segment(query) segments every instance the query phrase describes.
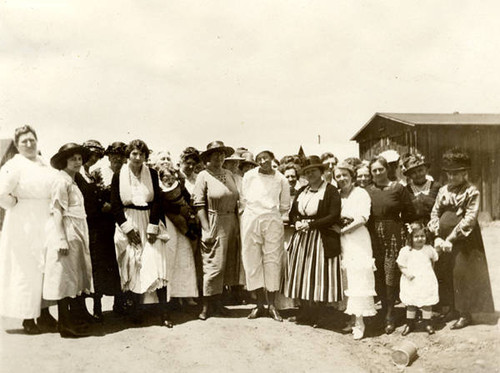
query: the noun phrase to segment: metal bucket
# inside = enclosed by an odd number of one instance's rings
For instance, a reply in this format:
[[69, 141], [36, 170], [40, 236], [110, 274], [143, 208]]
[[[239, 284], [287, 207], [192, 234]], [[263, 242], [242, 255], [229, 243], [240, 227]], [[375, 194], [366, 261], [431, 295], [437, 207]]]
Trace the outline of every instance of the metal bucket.
[[399, 366], [408, 366], [414, 361], [417, 356], [417, 346], [411, 341], [407, 340], [402, 342], [397, 346], [393, 348], [392, 359], [395, 364]]

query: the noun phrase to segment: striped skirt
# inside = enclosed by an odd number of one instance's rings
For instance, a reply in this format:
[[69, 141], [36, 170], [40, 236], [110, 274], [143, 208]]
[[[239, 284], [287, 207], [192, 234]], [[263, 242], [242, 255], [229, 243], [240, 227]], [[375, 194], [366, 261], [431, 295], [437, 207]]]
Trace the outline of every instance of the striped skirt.
[[339, 257], [325, 258], [323, 245], [319, 230], [295, 231], [289, 245], [286, 251], [288, 263], [285, 273], [284, 289], [283, 290], [285, 296], [295, 299], [308, 301], [334, 303], [342, 301], [343, 295], [342, 278]]

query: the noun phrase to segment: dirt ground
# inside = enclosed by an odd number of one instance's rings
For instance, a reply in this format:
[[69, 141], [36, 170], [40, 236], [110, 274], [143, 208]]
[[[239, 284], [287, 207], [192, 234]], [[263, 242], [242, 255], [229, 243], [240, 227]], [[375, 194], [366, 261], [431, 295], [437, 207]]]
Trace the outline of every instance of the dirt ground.
[[[96, 328], [96, 336], [78, 339], [61, 339], [57, 333], [28, 336], [23, 334], [20, 320], [2, 318], [0, 337], [0, 372], [118, 372], [129, 371], [152, 372], [226, 372], [268, 372], [331, 372], [500, 372], [500, 343], [497, 319], [478, 314], [476, 318], [480, 323], [455, 332], [449, 329], [451, 323], [438, 325], [436, 335], [429, 336], [423, 331], [415, 332], [406, 337], [401, 336], [401, 326], [390, 336], [385, 335], [373, 320], [367, 320], [367, 337], [360, 341], [353, 341], [351, 335], [342, 335], [337, 331], [342, 325], [342, 314], [330, 311], [321, 327], [316, 329], [287, 322], [279, 323], [267, 318], [252, 320], [245, 319], [251, 306], [231, 306], [231, 316], [226, 318], [211, 318], [204, 322], [196, 319], [197, 308], [174, 312], [172, 317], [176, 325], [172, 330], [158, 326], [158, 319], [152, 312], [140, 327], [129, 324], [125, 319], [110, 312], [112, 298], [104, 297], [105, 325]], [[500, 222], [493, 222], [483, 228], [496, 308], [500, 311]], [[391, 359], [392, 348], [405, 340], [412, 340], [418, 346], [418, 357], [410, 366], [403, 369], [395, 366]], [[402, 324], [405, 311], [401, 306], [398, 310]], [[282, 311], [283, 316], [293, 315], [295, 310]]]

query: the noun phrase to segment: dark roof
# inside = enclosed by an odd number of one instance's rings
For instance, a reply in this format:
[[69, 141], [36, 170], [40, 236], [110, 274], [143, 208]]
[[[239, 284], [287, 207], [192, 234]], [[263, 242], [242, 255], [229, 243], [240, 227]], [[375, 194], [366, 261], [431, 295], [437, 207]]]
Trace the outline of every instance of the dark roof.
[[486, 125], [500, 126], [500, 114], [471, 114], [453, 113], [449, 114], [437, 113], [375, 113], [370, 119], [350, 140], [355, 140], [362, 131], [377, 117], [385, 118], [408, 126], [423, 125], [477, 125], [481, 126]]
[[[11, 139], [0, 139], [0, 165], [3, 165], [6, 161], [7, 160], [11, 158], [13, 153], [17, 153], [17, 149], [15, 148], [14, 141]], [[10, 152], [12, 154], [7, 154]]]

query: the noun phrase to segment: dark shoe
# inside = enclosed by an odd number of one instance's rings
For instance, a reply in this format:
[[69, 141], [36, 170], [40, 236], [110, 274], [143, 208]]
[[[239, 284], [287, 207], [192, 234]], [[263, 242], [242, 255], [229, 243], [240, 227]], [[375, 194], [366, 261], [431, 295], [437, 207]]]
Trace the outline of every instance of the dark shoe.
[[168, 315], [169, 314], [163, 314], [161, 318], [161, 322], [162, 326], [164, 326], [168, 328], [173, 328], [173, 323], [170, 319]]
[[396, 329], [395, 324], [393, 321], [387, 321], [386, 324], [385, 329], [385, 333], [389, 335], [390, 334], [392, 334], [395, 330]]
[[42, 314], [36, 321], [38, 327], [42, 330], [49, 332], [57, 332], [57, 326], [58, 324], [55, 318], [54, 318], [49, 314]]
[[440, 320], [446, 323], [451, 321], [456, 320], [459, 318], [459, 313], [454, 310], [449, 310], [449, 311], [445, 313], [440, 316]]
[[60, 323], [58, 325], [58, 330], [60, 334], [61, 337], [66, 338], [74, 338], [90, 336], [91, 332], [88, 326], [89, 325], [64, 325]]
[[274, 307], [270, 307], [269, 309], [269, 313], [270, 317], [276, 321], [281, 322], [283, 321], [283, 319], [276, 308]]
[[407, 325], [406, 323], [402, 332], [402, 336], [405, 336], [411, 333], [414, 329], [414, 323], [412, 322], [408, 322]]
[[36, 325], [34, 320], [32, 319], [24, 319], [22, 325], [24, 330], [26, 334], [30, 335], [34, 335], [41, 334], [41, 331], [37, 325]]
[[425, 328], [426, 330], [429, 335], [435, 334], [435, 331], [432, 325], [430, 323], [425, 326]]
[[103, 323], [104, 319], [103, 315], [102, 313], [98, 314], [100, 313], [94, 313], [93, 318], [95, 322], [99, 323]]
[[198, 315], [198, 319], [205, 321], [206, 320], [209, 318], [208, 313], [208, 311], [206, 310], [202, 310], [202, 312]]
[[215, 306], [214, 313], [215, 315], [224, 317], [229, 315], [229, 311], [226, 307], [221, 304], [223, 303], [217, 303]]
[[469, 317], [467, 317], [461, 316], [450, 328], [450, 329], [455, 330], [461, 329], [469, 325], [470, 325], [471, 322]]
[[261, 317], [265, 315], [265, 309], [262, 307], [255, 307], [248, 316], [247, 318], [250, 319], [255, 319]]

